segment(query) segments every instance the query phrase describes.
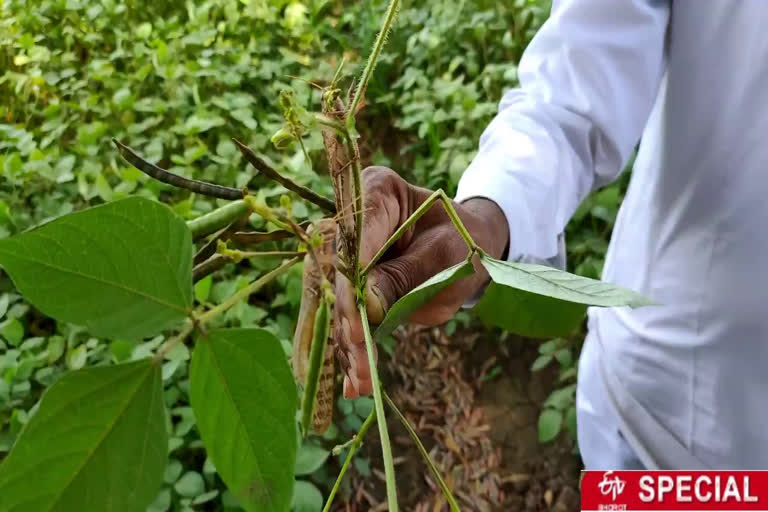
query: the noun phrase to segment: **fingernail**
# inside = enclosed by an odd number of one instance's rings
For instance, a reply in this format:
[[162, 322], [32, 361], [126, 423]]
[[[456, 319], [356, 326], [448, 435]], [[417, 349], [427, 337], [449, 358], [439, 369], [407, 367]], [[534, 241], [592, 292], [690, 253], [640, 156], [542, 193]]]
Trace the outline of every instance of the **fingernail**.
[[345, 378], [343, 384], [343, 394], [345, 398], [350, 399], [356, 398], [357, 392], [349, 378]]
[[357, 369], [357, 365], [356, 358], [352, 355], [348, 355], [348, 359], [350, 367], [347, 373], [347, 377], [354, 389], [357, 390], [359, 387], [359, 383]]
[[351, 337], [351, 328], [349, 322], [346, 318], [342, 318], [341, 321], [343, 344], [347, 347], [351, 346], [352, 342]]
[[374, 324], [380, 324], [383, 320], [385, 316], [387, 306], [379, 289], [373, 282], [366, 287], [366, 298], [367, 310], [370, 322]]

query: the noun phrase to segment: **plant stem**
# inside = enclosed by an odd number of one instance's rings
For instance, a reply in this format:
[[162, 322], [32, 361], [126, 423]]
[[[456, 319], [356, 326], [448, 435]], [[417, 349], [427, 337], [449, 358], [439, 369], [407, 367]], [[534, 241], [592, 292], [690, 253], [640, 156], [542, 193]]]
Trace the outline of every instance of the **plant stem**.
[[354, 197], [355, 238], [356, 242], [354, 260], [355, 267], [357, 271], [357, 275], [356, 279], [360, 281], [360, 264], [359, 259], [362, 240], [363, 216], [363, 192], [361, 181], [361, 166], [359, 158], [359, 149], [356, 141], [348, 133], [345, 135], [348, 146], [348, 150], [353, 166], [352, 170]]
[[366, 276], [376, 263], [397, 240], [421, 217], [433, 206], [436, 201], [440, 200], [449, 217], [459, 233], [465, 241], [471, 251], [477, 251], [478, 247], [457, 214], [450, 199], [446, 195], [442, 189], [438, 189], [428, 197], [400, 226], [373, 257], [362, 272], [362, 277]]
[[194, 266], [193, 271], [193, 283], [197, 282], [216, 271], [221, 269], [228, 263], [232, 261], [230, 258], [220, 254], [215, 254], [206, 260]]
[[331, 213], [335, 213], [336, 207], [334, 202], [301, 185], [282, 175], [270, 166], [262, 159], [257, 156], [248, 146], [233, 138], [232, 139], [246, 160], [260, 173], [264, 176], [272, 180], [277, 182], [287, 189], [295, 193], [304, 199]]
[[[272, 242], [291, 238], [296, 236], [294, 232], [283, 230], [276, 230], [278, 231], [264, 232], [249, 232], [239, 231], [232, 234], [229, 239], [238, 244], [247, 245], [252, 245], [267, 242]], [[308, 228], [309, 222], [299, 225], [304, 229]]]
[[399, 5], [399, 0], [391, 0], [381, 30], [378, 35], [374, 45], [356, 89], [355, 94], [348, 108], [348, 119], [354, 120], [357, 108], [361, 101], [378, 59], [386, 41], [388, 34], [396, 16]]
[[441, 476], [438, 470], [422, 443], [417, 434], [405, 416], [401, 412], [387, 394], [382, 390], [383, 397], [392, 410], [394, 411], [416, 445], [419, 451], [424, 459], [432, 474], [438, 483], [449, 505], [452, 512], [460, 512], [459, 507], [449, 488]]
[[455, 227], [464, 240], [470, 250], [475, 252], [479, 250], [479, 248], [472, 238], [470, 234], [459, 217], [454, 207], [452, 202], [442, 190], [441, 188], [439, 191], [442, 204]]
[[265, 251], [261, 252], [257, 251], [242, 251], [234, 249], [229, 249], [222, 253], [220, 253], [232, 260], [236, 261], [244, 259], [250, 259], [264, 257], [280, 257], [285, 258], [298, 256], [302, 256], [306, 253], [297, 251]]
[[237, 292], [220, 304], [204, 313], [197, 318], [198, 323], [205, 324], [220, 314], [225, 312], [241, 300], [246, 298], [257, 291], [266, 284], [286, 272], [292, 266], [300, 261], [300, 257], [294, 257], [277, 268], [257, 279], [241, 290]]
[[226, 204], [224, 207], [219, 208], [197, 218], [187, 222], [187, 226], [192, 233], [193, 239], [197, 239], [215, 232], [225, 227], [235, 220], [250, 213], [249, 207], [243, 199]]
[[388, 506], [390, 512], [398, 512], [397, 493], [393, 461], [390, 442], [383, 405], [382, 392], [375, 359], [373, 341], [370, 330], [365, 303], [362, 301], [358, 301], [358, 308], [361, 318], [372, 383], [375, 408], [380, 437], [382, 448], [382, 456], [384, 464]]
[[329, 512], [331, 506], [334, 498], [340, 486], [342, 480], [349, 466], [354, 455], [361, 445], [362, 445], [363, 439], [368, 429], [376, 418], [376, 411], [374, 408], [366, 419], [358, 432], [351, 441], [351, 445], [349, 451], [334, 485], [329, 495], [322, 512]]
[[177, 345], [184, 342], [185, 339], [191, 334], [195, 327], [195, 323], [192, 319], [187, 319], [184, 326], [180, 332], [161, 346], [156, 353], [153, 360], [156, 364], [161, 362], [166, 354]]

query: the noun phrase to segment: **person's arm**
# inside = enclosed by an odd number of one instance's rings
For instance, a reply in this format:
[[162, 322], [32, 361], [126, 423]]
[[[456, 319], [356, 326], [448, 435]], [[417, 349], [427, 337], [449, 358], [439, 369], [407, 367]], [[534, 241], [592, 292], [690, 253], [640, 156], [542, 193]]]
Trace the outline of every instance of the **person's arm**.
[[[520, 87], [505, 94], [500, 111], [481, 138], [480, 151], [460, 181], [456, 210], [477, 243], [492, 256], [500, 256], [506, 245], [508, 259], [549, 259], [558, 253], [558, 238], [572, 213], [590, 190], [617, 177], [639, 137], [652, 106], [664, 71], [669, 0], [555, 0], [550, 17], [528, 47], [519, 66]], [[399, 240], [369, 274], [366, 286], [368, 318], [377, 322], [395, 301], [431, 276], [466, 257], [466, 245], [438, 204]], [[379, 168], [364, 172], [364, 219], [361, 261], [366, 262], [430, 193], [409, 184], [390, 170]], [[370, 374], [361, 325], [350, 283], [337, 272], [335, 338], [345, 376], [344, 393], [348, 399], [371, 392]], [[443, 322], [482, 289], [488, 278], [483, 268], [476, 264], [476, 274], [451, 285], [413, 315], [410, 320], [431, 324]]]
[[555, 256], [558, 251], [558, 237], [579, 204], [593, 188], [607, 184], [619, 175], [639, 138], [655, 100], [665, 65], [666, 34], [669, 17], [669, 0], [555, 0], [550, 17], [536, 35], [523, 55], [518, 69], [520, 87], [509, 91], [502, 100], [499, 113], [481, 137], [479, 152], [460, 180], [456, 201], [475, 197], [491, 199], [500, 206], [509, 224], [509, 260], [531, 257], [542, 260]]

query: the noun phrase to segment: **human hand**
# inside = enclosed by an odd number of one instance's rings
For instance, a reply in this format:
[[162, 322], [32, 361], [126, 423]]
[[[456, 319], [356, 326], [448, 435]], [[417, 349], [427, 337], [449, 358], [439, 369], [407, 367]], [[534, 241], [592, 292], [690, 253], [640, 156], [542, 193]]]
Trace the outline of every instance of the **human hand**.
[[[388, 310], [398, 299], [437, 273], [467, 258], [468, 248], [440, 203], [436, 203], [402, 235], [369, 272], [366, 284], [367, 317], [372, 324], [380, 323]], [[382, 167], [368, 167], [363, 173], [364, 207], [360, 263], [365, 266], [401, 224], [431, 195], [431, 191], [411, 185], [389, 168]], [[372, 393], [372, 386], [360, 315], [357, 310], [352, 284], [338, 271], [336, 278], [335, 339], [339, 345], [341, 363], [346, 375], [344, 379], [344, 397], [351, 398]], [[490, 256], [498, 258], [503, 254], [509, 238], [507, 221], [501, 209], [492, 201], [482, 198], [473, 198], [454, 206], [460, 218], [476, 243]], [[413, 313], [409, 320], [423, 325], [436, 325], [448, 321], [468, 299], [478, 293], [488, 280], [487, 271], [475, 261], [475, 273], [450, 285], [429, 302]]]

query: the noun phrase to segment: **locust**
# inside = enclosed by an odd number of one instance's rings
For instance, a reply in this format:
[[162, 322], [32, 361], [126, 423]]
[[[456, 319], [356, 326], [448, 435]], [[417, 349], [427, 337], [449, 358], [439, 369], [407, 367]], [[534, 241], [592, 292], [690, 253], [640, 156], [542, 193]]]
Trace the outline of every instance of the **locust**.
[[299, 315], [293, 341], [292, 363], [294, 376], [298, 384], [303, 387], [302, 410], [302, 429], [305, 437], [308, 433], [311, 422], [313, 432], [320, 434], [326, 432], [331, 423], [334, 404], [335, 363], [332, 335], [334, 298], [332, 290], [335, 279], [335, 244], [336, 222], [330, 218], [316, 222], [308, 234], [315, 240], [319, 240], [319, 244], [309, 249], [305, 257], [302, 281], [302, 295]]

